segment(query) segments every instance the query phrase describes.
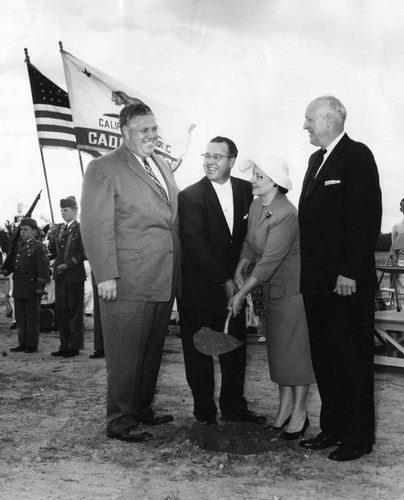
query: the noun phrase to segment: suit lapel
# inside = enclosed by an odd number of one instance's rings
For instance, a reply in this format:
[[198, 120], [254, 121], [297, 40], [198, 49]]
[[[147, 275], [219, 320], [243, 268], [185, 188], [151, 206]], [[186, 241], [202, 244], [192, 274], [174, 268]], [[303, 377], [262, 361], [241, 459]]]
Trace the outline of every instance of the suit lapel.
[[[167, 204], [162, 197], [160, 192], [156, 184], [132, 152], [124, 144], [121, 146], [122, 150], [122, 157], [125, 164], [129, 169], [152, 189], [157, 193], [162, 202], [169, 208]], [[176, 213], [177, 207], [177, 192], [172, 181], [171, 182], [163, 168], [161, 168], [158, 158], [154, 154], [152, 155], [154, 164], [158, 167], [166, 182], [170, 200], [170, 204], [174, 202], [171, 206], [173, 213]]]
[[239, 230], [245, 214], [243, 213], [244, 207], [241, 190], [235, 180], [230, 176], [232, 186], [233, 194], [233, 210], [234, 216], [233, 231], [233, 235], [237, 234]]
[[135, 156], [124, 143], [121, 147], [122, 149], [122, 157], [125, 164], [130, 170], [151, 188], [161, 197], [160, 193], [156, 185], [144, 168]]
[[[315, 179], [314, 179], [309, 192], [306, 198], [310, 198], [316, 190], [318, 186], [322, 184], [328, 172], [338, 159], [341, 153], [348, 143], [349, 138], [346, 133], [337, 144], [328, 157], [322, 166]], [[304, 180], [302, 192], [302, 196], [307, 188], [307, 184], [309, 179], [309, 172], [312, 171], [309, 167]], [[311, 165], [312, 166], [315, 161], [316, 156], [312, 160]]]
[[167, 169], [170, 168], [167, 164], [162, 165], [163, 161], [155, 154], [152, 155], [153, 160], [159, 169], [164, 179], [168, 192], [171, 207], [173, 215], [177, 214], [178, 206], [178, 189], [173, 175], [168, 175]]
[[[230, 231], [225, 217], [217, 195], [215, 190], [212, 185], [211, 181], [205, 177], [202, 181], [204, 190], [206, 194], [206, 199], [208, 204], [211, 208], [214, 213], [217, 214], [220, 221], [224, 228], [230, 233]], [[234, 190], [233, 192], [233, 201], [234, 199]]]

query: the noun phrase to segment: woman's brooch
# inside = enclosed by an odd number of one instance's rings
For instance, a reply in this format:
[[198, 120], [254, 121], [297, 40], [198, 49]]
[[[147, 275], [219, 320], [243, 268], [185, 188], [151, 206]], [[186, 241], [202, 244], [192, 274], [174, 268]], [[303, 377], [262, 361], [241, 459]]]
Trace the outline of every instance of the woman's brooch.
[[272, 216], [273, 212], [269, 209], [265, 211], [265, 216], [267, 219]]

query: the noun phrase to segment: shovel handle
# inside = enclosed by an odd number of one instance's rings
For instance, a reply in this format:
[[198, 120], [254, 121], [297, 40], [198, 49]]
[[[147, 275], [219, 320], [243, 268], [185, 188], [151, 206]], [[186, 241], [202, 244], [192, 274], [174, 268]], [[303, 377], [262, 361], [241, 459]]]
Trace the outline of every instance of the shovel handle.
[[229, 323], [232, 316], [232, 310], [228, 310], [230, 311], [228, 312], [224, 327], [224, 333], [227, 334], [228, 334]]

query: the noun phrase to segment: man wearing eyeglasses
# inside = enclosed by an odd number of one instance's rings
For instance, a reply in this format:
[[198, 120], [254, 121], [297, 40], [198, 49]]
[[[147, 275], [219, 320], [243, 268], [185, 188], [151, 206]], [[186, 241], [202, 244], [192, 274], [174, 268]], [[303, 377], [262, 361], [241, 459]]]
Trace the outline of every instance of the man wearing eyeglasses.
[[[192, 391], [194, 402], [194, 415], [199, 422], [205, 424], [217, 424], [216, 416], [217, 408], [214, 399], [214, 371], [212, 358], [197, 351], [193, 344], [193, 336], [203, 326], [219, 331], [223, 331], [227, 310], [228, 298], [238, 292], [232, 279], [239, 257], [247, 228], [248, 209], [253, 199], [249, 182], [230, 176], [238, 153], [237, 148], [233, 141], [225, 137], [215, 137], [209, 143], [203, 156], [203, 167], [206, 175], [200, 181], [179, 193], [180, 232], [183, 248], [182, 275], [182, 294], [179, 305], [181, 332], [187, 381]], [[246, 348], [245, 344], [235, 350], [219, 356], [222, 379], [219, 404], [223, 420], [230, 421], [263, 423], [265, 419], [249, 411], [243, 394], [246, 362]], [[229, 333], [241, 341], [246, 342], [245, 315], [241, 314], [231, 320]]]

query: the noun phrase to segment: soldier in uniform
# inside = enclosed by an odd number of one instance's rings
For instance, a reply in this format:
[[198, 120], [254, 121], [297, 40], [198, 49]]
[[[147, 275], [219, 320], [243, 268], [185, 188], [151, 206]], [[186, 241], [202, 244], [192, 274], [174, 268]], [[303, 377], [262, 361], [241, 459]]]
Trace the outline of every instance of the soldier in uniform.
[[22, 218], [20, 225], [20, 238], [13, 253], [11, 261], [11, 270], [3, 269], [1, 273], [8, 275], [12, 271], [14, 303], [19, 345], [9, 350], [13, 352], [33, 353], [37, 351], [39, 339], [40, 300], [49, 276], [49, 262], [44, 245], [35, 238], [38, 227], [36, 221], [31, 218]]
[[59, 350], [51, 353], [52, 356], [62, 356], [66, 358], [78, 355], [83, 342], [84, 316], [84, 283], [86, 279], [86, 274], [84, 266], [85, 254], [81, 237], [80, 226], [76, 219], [78, 208], [75, 196], [69, 196], [60, 200], [61, 214], [65, 223], [57, 224], [52, 233], [49, 243], [50, 258], [54, 259], [53, 268], [53, 278], [55, 282], [55, 296], [56, 316], [59, 328], [60, 342]]

